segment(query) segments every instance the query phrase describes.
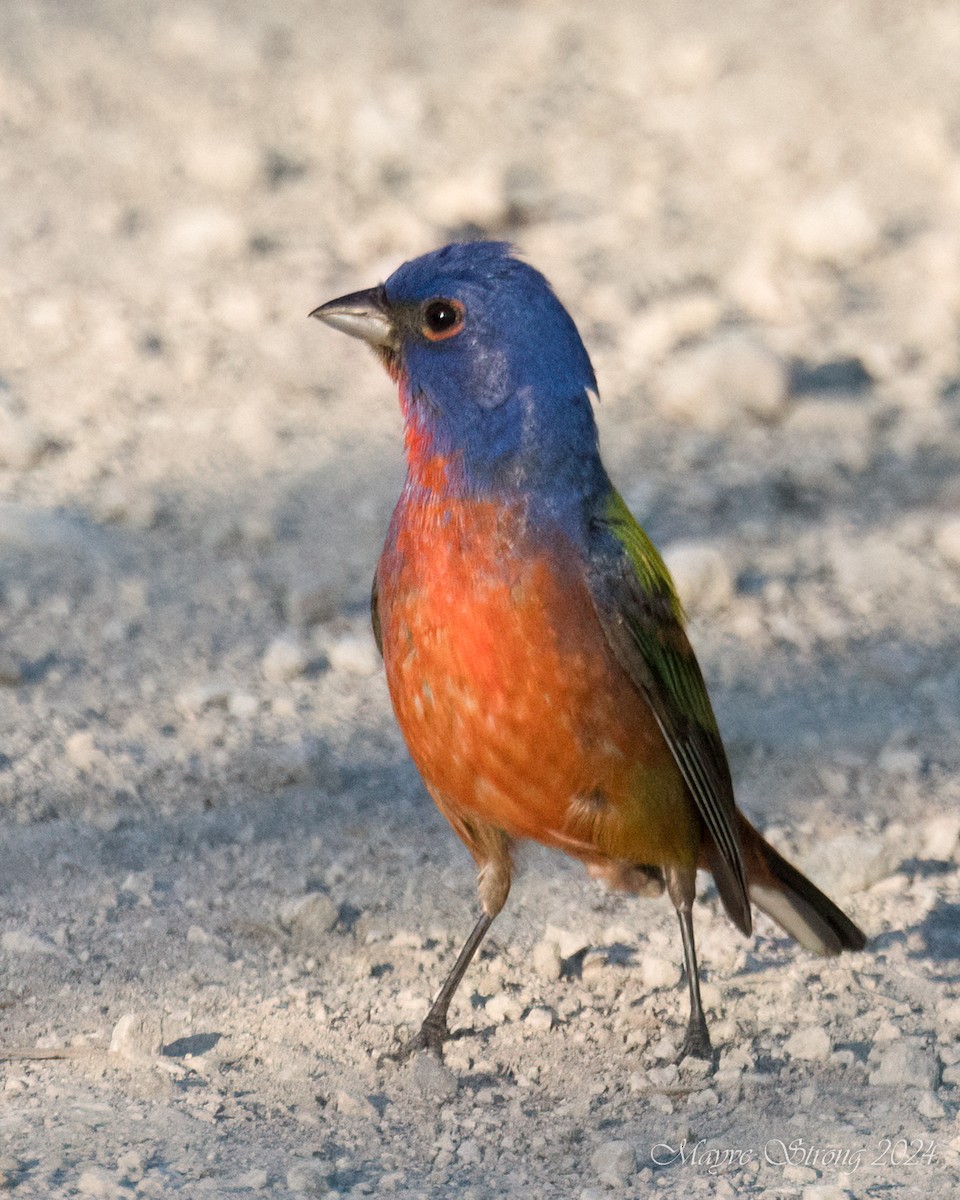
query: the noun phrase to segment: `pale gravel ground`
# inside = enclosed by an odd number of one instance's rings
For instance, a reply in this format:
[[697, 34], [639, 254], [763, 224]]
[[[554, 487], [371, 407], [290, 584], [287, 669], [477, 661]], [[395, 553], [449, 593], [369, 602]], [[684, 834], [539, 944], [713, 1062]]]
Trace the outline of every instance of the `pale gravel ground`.
[[[960, 1184], [960, 109], [960, 10], [952, 3], [607, 3], [472, 4], [468, 15], [429, 4], [23, 3], [0, 6], [0, 1185], [23, 1197], [403, 1195], [429, 1197], [954, 1197]], [[394, 726], [365, 621], [368, 582], [401, 474], [398, 419], [387, 382], [361, 349], [305, 320], [308, 309], [455, 235], [508, 236], [551, 278], [583, 330], [602, 384], [601, 435], [614, 476], [677, 567], [744, 805], [872, 934], [867, 952], [827, 963], [810, 958], [763, 921], [749, 943], [731, 929], [709, 888], [696, 912], [720, 1071], [709, 1077], [669, 1064], [684, 1019], [670, 907], [604, 895], [573, 864], [534, 850], [458, 1004], [446, 1069], [378, 1067], [378, 1056], [418, 1021], [474, 916], [470, 862], [423, 794]]]

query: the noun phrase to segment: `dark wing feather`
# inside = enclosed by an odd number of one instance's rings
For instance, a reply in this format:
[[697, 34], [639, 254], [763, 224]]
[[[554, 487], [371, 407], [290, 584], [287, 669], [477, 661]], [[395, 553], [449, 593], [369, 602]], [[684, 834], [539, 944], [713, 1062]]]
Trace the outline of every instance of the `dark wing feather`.
[[613, 492], [590, 529], [589, 584], [593, 602], [611, 649], [651, 708], [695, 802], [711, 844], [710, 863], [722, 900], [731, 918], [747, 934], [752, 923], [730, 771], [703, 677], [683, 626], [683, 614], [667, 569], [658, 553], [617, 493]]
[[379, 612], [379, 602], [378, 577], [375, 572], [373, 579], [371, 589], [370, 604], [371, 622], [376, 644], [381, 657], [383, 656], [382, 633]]

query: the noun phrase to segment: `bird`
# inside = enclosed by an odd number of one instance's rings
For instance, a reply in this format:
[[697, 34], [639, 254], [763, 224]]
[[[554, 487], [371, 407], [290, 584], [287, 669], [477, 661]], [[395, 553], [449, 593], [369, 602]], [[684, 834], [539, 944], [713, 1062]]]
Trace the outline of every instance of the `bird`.
[[647, 896], [669, 895], [679, 920], [690, 1016], [678, 1055], [710, 1059], [713, 1051], [700, 991], [692, 912], [698, 868], [711, 872], [724, 910], [744, 936], [752, 932], [752, 905], [763, 911], [806, 949], [822, 956], [865, 947], [866, 936], [829, 898], [767, 842], [736, 805], [730, 769], [706, 685], [685, 628], [684, 612], [664, 560], [613, 485], [602, 462], [593, 407], [598, 381], [577, 327], [545, 277], [504, 241], [455, 242], [404, 263], [380, 285], [323, 303], [309, 315], [370, 345], [396, 385], [403, 419], [406, 475], [373, 579], [370, 615], [398, 725], [428, 793], [476, 861], [479, 917], [417, 1033], [400, 1056], [424, 1049], [442, 1057], [452, 996], [510, 891], [516, 846], [529, 839], [570, 855], [613, 890]]

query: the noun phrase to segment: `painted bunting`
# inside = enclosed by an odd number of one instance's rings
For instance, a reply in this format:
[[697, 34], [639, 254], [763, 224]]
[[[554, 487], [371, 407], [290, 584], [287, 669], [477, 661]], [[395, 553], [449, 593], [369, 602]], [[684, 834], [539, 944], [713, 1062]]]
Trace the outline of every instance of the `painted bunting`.
[[806, 948], [823, 956], [864, 947], [866, 937], [840, 909], [767, 843], [736, 806], [727, 759], [701, 671], [684, 629], [683, 611], [664, 562], [613, 486], [601, 461], [591, 403], [596, 377], [577, 329], [545, 278], [502, 243], [481, 241], [448, 246], [403, 264], [383, 285], [325, 303], [310, 315], [371, 345], [398, 386], [405, 427], [407, 475], [376, 571], [372, 593], [372, 618], [398, 723], [427, 790], [477, 862], [481, 915], [415, 1038], [407, 1046], [441, 1052], [452, 994], [511, 888], [511, 849], [518, 839], [532, 839], [575, 856], [614, 889], [650, 896], [666, 890], [679, 915], [691, 1013], [681, 1053], [710, 1057], [711, 1046], [700, 995], [692, 916], [697, 868], [711, 871], [725, 911], [744, 934], [751, 934], [753, 902]]

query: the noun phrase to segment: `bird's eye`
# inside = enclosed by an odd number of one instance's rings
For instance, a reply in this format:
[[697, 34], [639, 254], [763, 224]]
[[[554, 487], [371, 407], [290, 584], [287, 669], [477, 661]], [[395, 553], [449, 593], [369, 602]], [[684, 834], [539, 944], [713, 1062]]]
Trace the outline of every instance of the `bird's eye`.
[[458, 333], [463, 326], [463, 307], [457, 300], [437, 299], [428, 303], [423, 310], [423, 333], [429, 340], [438, 341], [451, 337]]

